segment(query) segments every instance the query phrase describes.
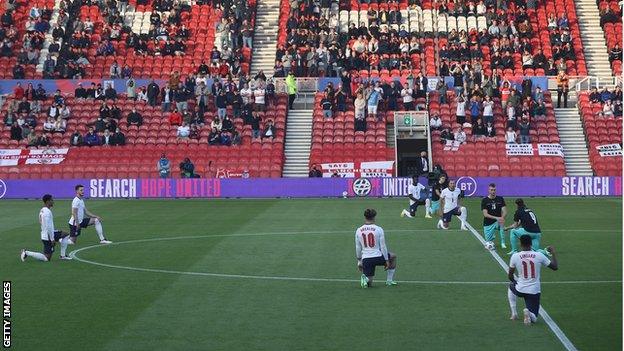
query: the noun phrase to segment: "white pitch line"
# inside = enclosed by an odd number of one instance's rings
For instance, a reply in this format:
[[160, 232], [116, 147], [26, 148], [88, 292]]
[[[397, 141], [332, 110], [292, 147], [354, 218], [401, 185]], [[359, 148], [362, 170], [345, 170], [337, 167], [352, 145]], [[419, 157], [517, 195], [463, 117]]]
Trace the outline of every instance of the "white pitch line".
[[[570, 340], [542, 306], [540, 304], [540, 313], [547, 324], [553, 332], [563, 345], [568, 351], [579, 351], [573, 344]], [[503, 260], [497, 252], [493, 250], [489, 251], [492, 256], [499, 264], [504, 271], [508, 272], [509, 267]], [[479, 240], [482, 245], [485, 245], [485, 241], [477, 231], [466, 221], [467, 226], [474, 236]]]
[[[193, 272], [146, 268], [123, 266], [97, 262], [78, 257], [78, 253], [87, 250], [109, 246], [115, 246], [125, 244], [188, 239], [198, 239], [216, 237], [264, 236], [275, 235], [325, 234], [342, 233], [346, 231], [319, 231], [315, 232], [289, 232], [267, 233], [252, 233], [222, 234], [195, 236], [183, 236], [141, 239], [117, 242], [106, 245], [93, 245], [85, 247], [72, 251], [69, 255], [77, 261], [103, 267], [136, 271], [158, 273], [187, 275], [219, 277], [226, 278], [253, 279], [295, 281], [332, 282], [358, 282], [360, 280], [336, 278], [322, 278], [300, 277], [276, 276], [261, 276], [204, 272]], [[467, 285], [503, 285], [508, 283], [501, 281], [448, 281], [405, 280], [396, 282], [410, 284]], [[552, 284], [600, 284], [621, 283], [621, 281], [598, 280], [594, 281], [562, 281], [544, 282]]]

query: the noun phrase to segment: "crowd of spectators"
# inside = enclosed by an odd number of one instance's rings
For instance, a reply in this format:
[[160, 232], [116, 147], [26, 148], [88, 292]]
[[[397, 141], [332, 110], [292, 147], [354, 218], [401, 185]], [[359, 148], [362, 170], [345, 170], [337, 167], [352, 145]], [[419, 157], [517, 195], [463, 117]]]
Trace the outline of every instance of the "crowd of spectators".
[[622, 118], [623, 113], [623, 109], [622, 102], [623, 96], [621, 87], [619, 85], [612, 91], [608, 90], [606, 86], [599, 92], [597, 88], [593, 88], [589, 96], [589, 101], [594, 104], [600, 104], [602, 108], [598, 113], [598, 116], [605, 117], [613, 117]]

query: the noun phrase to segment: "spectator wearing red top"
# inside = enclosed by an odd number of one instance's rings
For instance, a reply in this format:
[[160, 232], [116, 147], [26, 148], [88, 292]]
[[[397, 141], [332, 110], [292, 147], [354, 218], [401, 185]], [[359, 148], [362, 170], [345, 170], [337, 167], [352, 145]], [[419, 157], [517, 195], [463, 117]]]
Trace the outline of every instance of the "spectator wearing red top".
[[179, 110], [175, 109], [174, 110], [170, 115], [168, 119], [171, 126], [172, 125], [181, 125], [182, 123], [182, 115], [177, 111]]
[[16, 100], [17, 99], [19, 100], [22, 99], [24, 96], [24, 90], [20, 83], [18, 82], [15, 87], [13, 92]]

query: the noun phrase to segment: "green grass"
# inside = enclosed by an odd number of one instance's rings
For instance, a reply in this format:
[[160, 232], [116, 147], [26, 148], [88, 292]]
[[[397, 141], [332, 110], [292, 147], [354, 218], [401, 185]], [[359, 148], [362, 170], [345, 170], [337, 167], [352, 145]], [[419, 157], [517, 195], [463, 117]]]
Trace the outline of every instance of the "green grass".
[[[107, 237], [116, 242], [142, 239], [199, 236], [203, 238], [142, 242], [98, 247], [78, 252], [80, 258], [104, 264], [173, 271], [243, 275], [348, 279], [355, 282], [254, 279], [134, 271], [59, 260], [56, 252], [53, 262], [18, 261], [19, 248], [41, 249], [36, 218], [41, 203], [34, 201], [0, 201], [0, 277], [13, 282], [13, 350], [291, 350], [562, 350], [562, 346], [543, 320], [530, 328], [508, 320], [509, 312], [506, 296], [506, 274], [470, 233], [456, 230], [436, 231], [434, 220], [398, 218], [405, 199], [320, 200], [114, 201], [86, 201], [91, 211], [102, 216]], [[544, 233], [542, 243], [558, 248], [560, 271], [543, 271], [542, 304], [579, 350], [613, 350], [622, 348], [622, 283], [584, 284], [559, 284], [555, 281], [622, 280], [622, 201], [614, 199], [539, 199], [526, 200], [537, 214]], [[353, 230], [361, 224], [362, 211], [368, 206], [378, 209], [378, 223], [385, 228], [388, 245], [399, 256], [396, 280], [409, 281], [502, 282], [497, 284], [402, 283], [392, 289], [379, 284], [386, 276], [378, 269], [376, 287], [360, 290], [354, 257]], [[58, 201], [54, 209], [56, 227], [66, 230], [70, 202]], [[72, 250], [97, 244], [94, 228], [87, 228]], [[479, 200], [469, 200], [470, 223], [480, 230]], [[262, 233], [288, 233], [284, 235], [266, 235]]]

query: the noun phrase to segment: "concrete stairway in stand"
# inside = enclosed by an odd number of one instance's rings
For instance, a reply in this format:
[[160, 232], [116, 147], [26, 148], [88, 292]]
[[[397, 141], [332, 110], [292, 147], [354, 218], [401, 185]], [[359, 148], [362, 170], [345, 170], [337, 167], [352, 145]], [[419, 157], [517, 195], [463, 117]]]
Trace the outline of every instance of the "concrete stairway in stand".
[[307, 177], [309, 170], [309, 163], [311, 144], [313, 121], [313, 110], [289, 110], [286, 128], [285, 147], [284, 146], [285, 157], [285, 163], [283, 169], [283, 177]]
[[555, 108], [555, 116], [561, 144], [563, 148], [565, 159], [566, 173], [570, 176], [589, 176], [593, 175], [589, 158], [589, 154], [587, 144], [581, 119], [576, 103], [576, 93], [571, 91], [569, 95], [568, 108]]
[[280, 9], [280, 0], [259, 0], [257, 8], [256, 23], [254, 34], [251, 73], [252, 77], [262, 70], [267, 77], [273, 76], [273, 69], [275, 62], [275, 57], [277, 44], [278, 24]]
[[585, 59], [588, 66], [588, 74], [592, 76], [603, 77], [608, 77], [613, 75], [608, 58], [608, 50], [603, 30], [600, 25], [600, 19], [599, 10], [595, 0], [578, 0], [573, 3], [575, 3], [584, 51]]

